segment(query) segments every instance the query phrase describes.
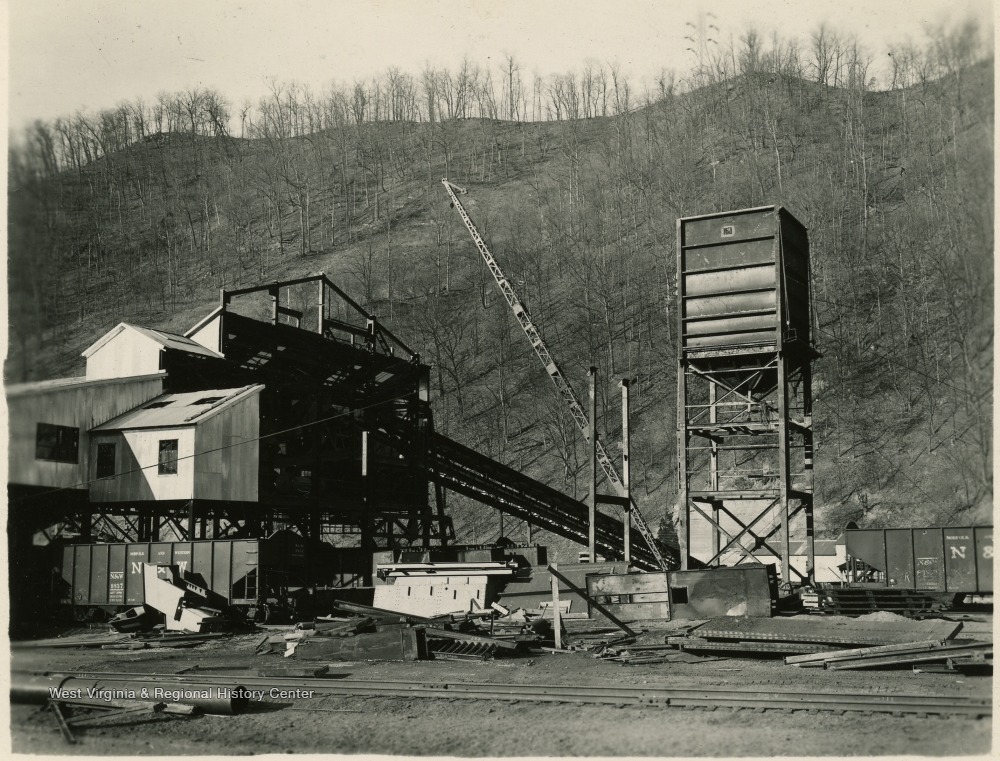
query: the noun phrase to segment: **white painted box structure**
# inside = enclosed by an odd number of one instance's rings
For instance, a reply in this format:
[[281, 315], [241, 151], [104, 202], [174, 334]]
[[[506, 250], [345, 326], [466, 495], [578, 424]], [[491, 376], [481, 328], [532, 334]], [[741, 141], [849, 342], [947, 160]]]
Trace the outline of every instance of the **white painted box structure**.
[[452, 613], [462, 613], [486, 608], [498, 598], [499, 592], [514, 573], [514, 568], [506, 563], [492, 562], [488, 563], [448, 563], [442, 564], [424, 563], [377, 566], [377, 575], [390, 583], [375, 586], [373, 603], [374, 607], [422, 617], [431, 617]]

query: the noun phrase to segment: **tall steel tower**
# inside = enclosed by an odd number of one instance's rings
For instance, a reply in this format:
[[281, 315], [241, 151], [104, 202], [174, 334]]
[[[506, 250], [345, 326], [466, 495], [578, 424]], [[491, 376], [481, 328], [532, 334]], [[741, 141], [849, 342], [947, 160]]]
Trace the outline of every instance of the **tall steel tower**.
[[[811, 362], [818, 356], [811, 343], [808, 240], [806, 228], [781, 206], [769, 206], [678, 219], [678, 396], [679, 526], [682, 564], [686, 569], [692, 547], [692, 523], [708, 530], [711, 540], [708, 564], [737, 563], [761, 548], [781, 559], [782, 587], [814, 576]], [[798, 537], [805, 541], [806, 568], [792, 568], [791, 537], [794, 518]]]

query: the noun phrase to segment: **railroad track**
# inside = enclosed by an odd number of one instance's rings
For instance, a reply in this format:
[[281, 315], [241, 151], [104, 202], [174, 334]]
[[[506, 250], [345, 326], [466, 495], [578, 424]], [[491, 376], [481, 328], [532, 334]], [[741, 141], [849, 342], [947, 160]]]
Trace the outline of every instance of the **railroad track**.
[[803, 710], [956, 716], [979, 718], [992, 716], [992, 699], [961, 696], [927, 696], [896, 694], [871, 694], [805, 691], [792, 689], [700, 687], [673, 687], [665, 685], [645, 685], [641, 687], [622, 687], [602, 685], [555, 685], [455, 682], [439, 682], [310, 678], [258, 677], [239, 675], [188, 675], [85, 672], [48, 672], [49, 676], [73, 676], [109, 680], [151, 680], [226, 685], [238, 684], [248, 689], [310, 690], [317, 695], [461, 699], [625, 705], [653, 705], [666, 707], [774, 710]]

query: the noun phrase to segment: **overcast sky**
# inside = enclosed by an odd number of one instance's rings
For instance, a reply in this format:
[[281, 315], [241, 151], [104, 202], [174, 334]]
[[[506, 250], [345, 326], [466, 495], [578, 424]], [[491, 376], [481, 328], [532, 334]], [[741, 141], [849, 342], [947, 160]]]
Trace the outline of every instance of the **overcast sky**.
[[428, 63], [454, 68], [464, 55], [479, 64], [499, 64], [510, 53], [520, 61], [527, 77], [581, 68], [585, 60], [616, 61], [637, 85], [664, 67], [684, 74], [693, 63], [685, 22], [697, 22], [700, 11], [712, 12], [724, 38], [753, 25], [765, 35], [776, 29], [784, 36], [803, 39], [824, 20], [840, 31], [857, 35], [880, 63], [892, 43], [923, 40], [925, 28], [970, 15], [992, 24], [991, 0], [754, 0], [425, 0], [9, 0], [9, 121], [15, 130], [36, 118], [50, 119], [83, 109], [96, 110], [141, 96], [149, 101], [159, 92], [202, 86], [215, 88], [235, 105], [264, 94], [268, 78], [297, 81], [319, 90], [332, 81], [346, 82], [380, 73], [391, 66], [416, 74]]

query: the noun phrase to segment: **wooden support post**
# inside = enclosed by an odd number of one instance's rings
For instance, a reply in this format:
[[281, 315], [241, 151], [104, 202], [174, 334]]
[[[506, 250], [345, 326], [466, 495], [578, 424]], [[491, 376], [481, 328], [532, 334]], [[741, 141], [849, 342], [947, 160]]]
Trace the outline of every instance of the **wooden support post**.
[[597, 367], [591, 366], [588, 373], [589, 381], [589, 462], [588, 535], [588, 545], [589, 559], [591, 563], [596, 563], [596, 534], [597, 490], [597, 452], [596, 445], [597, 439], [596, 416], [597, 401], [596, 384]]
[[623, 378], [621, 382], [622, 394], [622, 477], [623, 495], [627, 502], [624, 513], [623, 520], [624, 559], [627, 564], [631, 562], [630, 538], [632, 513], [631, 504], [630, 477], [630, 436], [629, 419], [630, 415], [629, 404], [629, 378]]
[[562, 649], [561, 624], [559, 589], [559, 579], [555, 562], [548, 567], [551, 580], [553, 619], [554, 641], [556, 649]]
[[324, 335], [325, 311], [325, 295], [326, 291], [325, 284], [325, 279], [321, 273], [318, 283], [318, 299], [317, 304], [318, 316], [317, 331], [320, 335]]
[[195, 501], [192, 499], [187, 502], [188, 512], [187, 529], [186, 536], [188, 541], [195, 540], [196, 534]]

